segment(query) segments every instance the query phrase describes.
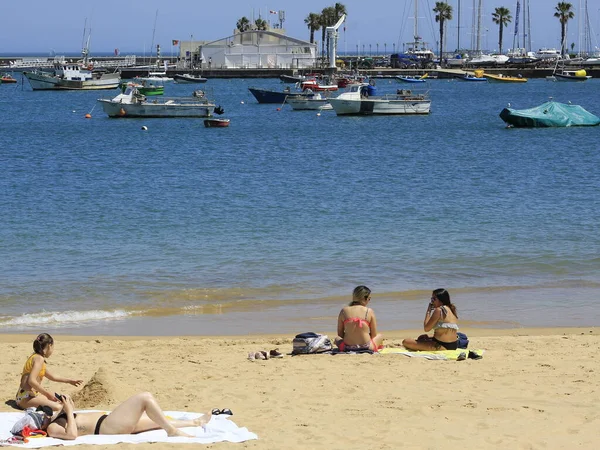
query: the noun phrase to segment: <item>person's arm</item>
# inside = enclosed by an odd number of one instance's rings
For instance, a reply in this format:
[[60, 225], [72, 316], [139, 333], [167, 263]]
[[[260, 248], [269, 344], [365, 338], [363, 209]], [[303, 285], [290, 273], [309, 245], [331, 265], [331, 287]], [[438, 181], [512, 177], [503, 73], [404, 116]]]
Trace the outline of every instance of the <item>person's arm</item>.
[[50, 380], [55, 382], [66, 383], [70, 384], [74, 386], [78, 386], [84, 381], [82, 380], [76, 380], [57, 376], [52, 374], [47, 370], [46, 371], [46, 375], [44, 376]]
[[378, 334], [377, 331], [377, 323], [376, 316], [373, 309], [371, 309], [371, 314], [372, 314], [370, 322], [370, 334], [371, 338], [373, 338]]
[[428, 306], [424, 321], [424, 331], [429, 332], [435, 325], [439, 320], [441, 316], [441, 312], [440, 308], [433, 309]]
[[[33, 361], [31, 372], [29, 374], [27, 382], [31, 388], [40, 393], [50, 400], [57, 401], [53, 394], [44, 389], [41, 384], [38, 380], [39, 374], [41, 370], [44, 363], [44, 358], [40, 355], [35, 355]], [[46, 378], [48, 374], [46, 370]]]
[[339, 314], [338, 319], [337, 330], [337, 334], [340, 338], [344, 339], [344, 323], [343, 325], [344, 317], [344, 310], [342, 309]]
[[74, 406], [72, 399], [68, 396], [65, 395], [61, 401], [63, 406], [63, 410], [66, 415], [66, 423], [64, 427], [55, 422], [49, 424], [46, 431], [49, 437], [66, 440], [75, 440], [78, 436], [78, 432], [73, 412]]

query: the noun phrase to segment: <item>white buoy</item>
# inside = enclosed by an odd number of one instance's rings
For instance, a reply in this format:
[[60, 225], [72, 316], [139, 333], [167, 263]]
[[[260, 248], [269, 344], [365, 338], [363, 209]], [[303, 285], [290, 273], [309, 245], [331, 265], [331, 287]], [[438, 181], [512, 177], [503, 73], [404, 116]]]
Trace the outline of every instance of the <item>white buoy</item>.
[[143, 131], [147, 131], [148, 130], [147, 126], [142, 126], [141, 128]]
[[244, 101], [243, 100], [239, 103], [244, 104]]
[[77, 111], [74, 110], [71, 112], [75, 113]]
[[315, 115], [320, 116], [321, 116], [321, 113], [319, 112]]

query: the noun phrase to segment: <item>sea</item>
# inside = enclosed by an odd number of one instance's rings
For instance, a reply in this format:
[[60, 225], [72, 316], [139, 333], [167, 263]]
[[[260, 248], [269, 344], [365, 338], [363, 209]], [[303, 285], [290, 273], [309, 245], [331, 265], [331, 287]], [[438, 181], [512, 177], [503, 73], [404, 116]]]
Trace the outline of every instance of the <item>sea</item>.
[[600, 127], [532, 129], [507, 128], [498, 115], [504, 107], [530, 108], [549, 100], [577, 104], [598, 115], [600, 111], [600, 79], [570, 84], [534, 78], [523, 84], [491, 84], [432, 78], [422, 85], [410, 85], [384, 78], [375, 79], [378, 93], [391, 93], [399, 89], [428, 90], [433, 102], [430, 116], [339, 117], [332, 111], [294, 111], [285, 104], [257, 104], [247, 87], [284, 89], [278, 79], [211, 79], [201, 86], [166, 84], [165, 96], [188, 96], [198, 87], [224, 109], [229, 128], [205, 128], [201, 119], [108, 119], [96, 99], [115, 96], [117, 91], [33, 91], [19, 72], [17, 85], [0, 85], [0, 333], [96, 335], [239, 335], [320, 331], [335, 335], [337, 314], [358, 284], [369, 286], [380, 330], [419, 329], [433, 288], [447, 288], [457, 307], [461, 326], [479, 328], [597, 326], [600, 291]]

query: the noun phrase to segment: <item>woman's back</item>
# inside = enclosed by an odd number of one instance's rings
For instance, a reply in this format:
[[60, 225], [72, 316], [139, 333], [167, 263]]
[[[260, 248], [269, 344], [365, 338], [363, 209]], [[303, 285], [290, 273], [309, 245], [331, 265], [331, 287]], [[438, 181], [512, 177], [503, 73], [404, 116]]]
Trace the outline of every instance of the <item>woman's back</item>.
[[346, 306], [341, 310], [339, 319], [343, 327], [344, 335], [344, 342], [349, 345], [367, 344], [371, 340], [371, 320], [373, 313], [371, 309], [365, 306], [359, 304], [359, 305]]

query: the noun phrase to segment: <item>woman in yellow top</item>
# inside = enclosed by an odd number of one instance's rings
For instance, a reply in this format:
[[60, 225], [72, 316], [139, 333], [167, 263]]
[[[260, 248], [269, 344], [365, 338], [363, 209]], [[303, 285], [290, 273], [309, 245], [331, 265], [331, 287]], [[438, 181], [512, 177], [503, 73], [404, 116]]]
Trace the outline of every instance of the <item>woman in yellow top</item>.
[[62, 409], [62, 405], [54, 395], [42, 387], [41, 383], [44, 377], [52, 381], [69, 384], [76, 386], [81, 384], [83, 380], [77, 380], [56, 376], [52, 374], [47, 370], [46, 363], [46, 359], [52, 355], [54, 348], [54, 340], [48, 333], [42, 333], [37, 337], [33, 343], [34, 352], [27, 360], [22, 371], [19, 390], [16, 395], [16, 402], [18, 406], [24, 409], [31, 407], [44, 406], [50, 406], [54, 411], [58, 411]]

